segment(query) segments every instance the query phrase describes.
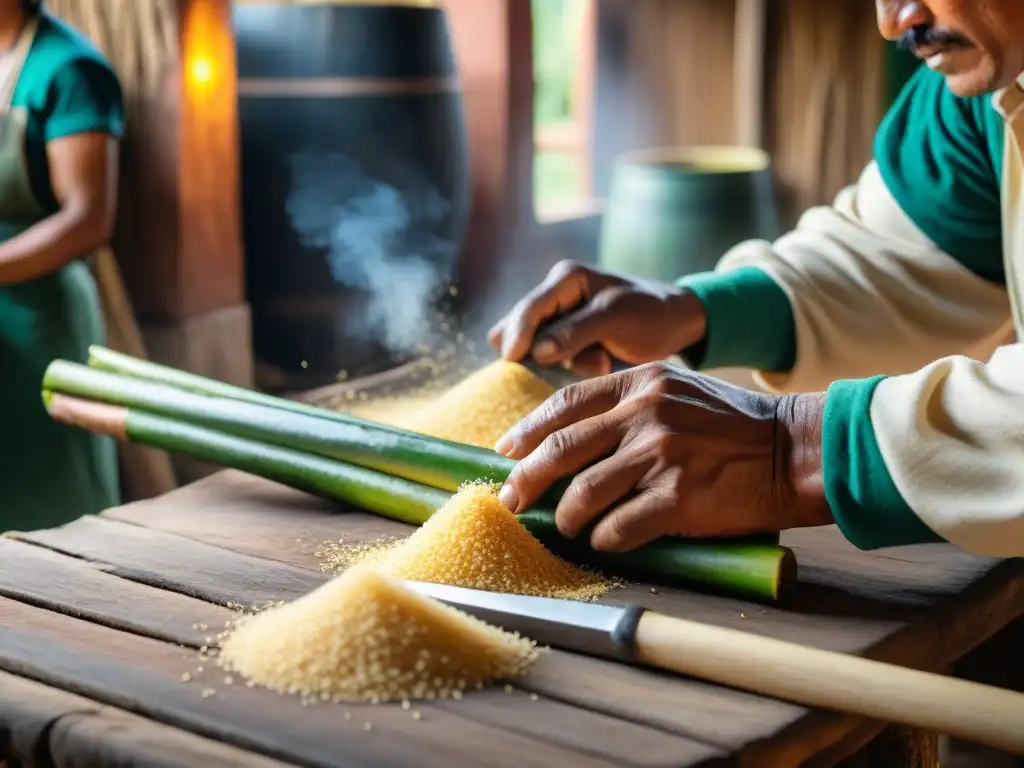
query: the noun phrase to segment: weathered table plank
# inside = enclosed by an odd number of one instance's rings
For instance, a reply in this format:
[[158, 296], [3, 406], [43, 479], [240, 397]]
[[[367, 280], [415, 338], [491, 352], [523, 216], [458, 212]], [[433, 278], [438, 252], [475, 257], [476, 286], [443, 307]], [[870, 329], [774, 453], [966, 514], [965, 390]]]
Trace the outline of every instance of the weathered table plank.
[[[804, 712], [798, 707], [705, 684], [692, 684], [672, 676], [557, 651], [541, 661], [522, 685], [532, 691], [612, 715], [689, 736], [699, 732], [701, 741], [738, 748], [751, 738], [765, 737]], [[311, 589], [330, 578], [325, 574], [254, 558], [175, 535], [103, 519], [85, 518], [59, 528], [17, 535], [21, 539], [71, 555], [100, 562], [107, 572], [167, 590], [198, 596], [221, 605], [232, 603], [247, 605], [294, 598], [295, 571], [306, 573]], [[258, 569], [258, 585], [251, 570]], [[764, 733], [756, 725], [772, 729]]]
[[[434, 712], [446, 713], [575, 751], [576, 755], [613, 760], [619, 765], [662, 766], [698, 764], [717, 751], [687, 738], [544, 698], [533, 700], [521, 693], [510, 695], [499, 689], [473, 693], [462, 701], [435, 702], [419, 708], [426, 712], [425, 722], [431, 719]], [[78, 612], [81, 606], [90, 604], [89, 592], [98, 587], [104, 595], [121, 595], [124, 607], [117, 616], [109, 615], [103, 623], [109, 626], [130, 625], [136, 632], [151, 637], [161, 637], [194, 649], [206, 641], [189, 626], [187, 630], [181, 629], [182, 621], [191, 622], [201, 615], [210, 625], [202, 635], [216, 634], [236, 613], [159, 589], [139, 585], [49, 551], [10, 540], [0, 552], [0, 558], [20, 549], [17, 555], [19, 571], [33, 600], [62, 613]], [[210, 686], [220, 691], [251, 690], [237, 685], [231, 690], [222, 686], [223, 674], [218, 674], [208, 661], [202, 673], [195, 672], [199, 657], [193, 653], [176, 671], [176, 677], [188, 670], [196, 679], [189, 684], [197, 698], [201, 687]], [[84, 579], [79, 590], [74, 584], [50, 582], [45, 576], [54, 566], [54, 560], [68, 560], [71, 568], [94, 569], [94, 578]], [[374, 720], [382, 711], [395, 711], [397, 707], [345, 707]], [[143, 615], [130, 617], [132, 601], [139, 599], [151, 606]], [[0, 668], [4, 663], [4, 644], [0, 635]], [[8, 593], [16, 599], [20, 588], [8, 587]], [[310, 710], [299, 708], [300, 717]], [[335, 707], [335, 717], [340, 717], [341, 710]], [[119, 695], [115, 689], [105, 695]], [[178, 679], [177, 686], [188, 687]]]
[[5, 755], [13, 761], [12, 765], [39, 766], [58, 766], [62, 768], [94, 768], [101, 765], [122, 768], [280, 768], [291, 768], [291, 765], [194, 735], [67, 692], [0, 672], [0, 767]]
[[63, 612], [73, 616], [127, 631], [142, 633], [157, 639], [199, 647], [210, 632], [194, 628], [198, 624], [223, 627], [226, 615], [224, 609], [170, 592], [151, 589], [126, 580], [113, 578], [97, 566], [43, 549], [0, 537], [0, 595]]
[[[946, 567], [894, 558], [895, 550], [880, 558], [878, 571], [843, 594], [826, 583], [836, 568], [821, 568], [827, 601], [815, 594], [812, 582], [809, 596], [797, 593], [811, 608], [803, 614], [671, 590], [641, 591], [631, 596], [655, 608], [847, 651], [865, 653], [914, 666], [939, 669], [998, 628], [1001, 615], [1020, 611], [1021, 594], [1003, 564], [990, 575], [970, 559], [953, 552]], [[793, 757], [795, 763], [858, 729], [877, 729], [880, 725], [829, 713], [809, 713], [800, 707], [569, 654], [552, 654], [529, 679], [529, 688], [551, 697], [696, 738], [736, 752]], [[219, 531], [218, 543], [250, 550], [280, 548], [308, 568], [254, 558], [177, 536], [166, 536], [104, 520], [84, 519], [62, 529], [27, 534], [28, 539], [75, 555], [98, 559], [123, 576], [220, 602], [257, 602], [294, 596], [298, 584], [308, 580], [309, 588], [323, 582], [324, 575], [311, 570], [319, 537], [312, 545], [286, 529], [290, 520], [286, 506], [260, 524], [249, 525], [243, 513], [228, 514], [220, 526], [218, 508], [191, 496], [179, 505], [152, 503], [141, 521], [170, 526], [180, 510], [201, 510], [205, 526]], [[348, 533], [348, 515], [320, 513], [320, 524]], [[897, 607], [913, 615], [925, 614], [915, 624], [891, 618]], [[976, 599], [956, 599], [958, 589], [975, 580]], [[896, 586], [890, 600], [877, 596], [887, 579]], [[241, 475], [244, 483], [280, 487]], [[838, 551], [838, 562], [845, 556], [864, 557], [863, 553]], [[178, 493], [195, 494], [195, 487]], [[250, 571], [259, 568], [258, 580]]]
[[[654, 593], [644, 586], [615, 593], [609, 601], [638, 600], [653, 609], [839, 651], [861, 654], [909, 666], [940, 670], [1024, 612], [1024, 562], [976, 558], [942, 544], [865, 553], [852, 548], [834, 528], [787, 533], [783, 539], [798, 555], [801, 582], [786, 606], [768, 607], [662, 587]], [[815, 712], [695, 682], [672, 680], [656, 674], [566, 654], [553, 655], [548, 671], [530, 684], [535, 690], [613, 714], [694, 735], [704, 741], [765, 756], [770, 752], [799, 760], [859, 730], [879, 730], [879, 724], [829, 713]], [[324, 540], [343, 539], [355, 543], [408, 532], [410, 527], [340, 507], [262, 479], [230, 470], [161, 498], [108, 511], [103, 517], [176, 534], [290, 566], [317, 568], [315, 553]], [[771, 706], [759, 707], [750, 702], [763, 701]], [[623, 689], [636, 694], [623, 699]]]
[[[915, 642], [904, 658], [888, 657], [894, 663], [911, 664], [919, 653], [950, 644], [914, 627], [966, 610], [970, 604], [982, 602], [995, 613], [988, 622], [957, 621], [942, 628], [956, 632], [961, 625], [973, 636], [964, 640], [972, 646], [994, 631], [1024, 612], [1024, 560], [1002, 561], [971, 556], [948, 545], [924, 545], [868, 553], [855, 550], [834, 527], [784, 533], [784, 543], [796, 552], [800, 570], [799, 583], [785, 606], [769, 607], [659, 585], [655, 594], [645, 585], [612, 593], [610, 603], [636, 599], [652, 609], [845, 652], [873, 653], [881, 643], [897, 643], [906, 632], [921, 636], [922, 646]], [[358, 543], [410, 532], [410, 527], [344, 508], [259, 478], [229, 470], [158, 499], [129, 505], [105, 512], [102, 517], [179, 535], [201, 542], [311, 570], [319, 567], [314, 553], [324, 541], [344, 538], [346, 542]], [[960, 601], [955, 611], [947, 609], [951, 601]]]

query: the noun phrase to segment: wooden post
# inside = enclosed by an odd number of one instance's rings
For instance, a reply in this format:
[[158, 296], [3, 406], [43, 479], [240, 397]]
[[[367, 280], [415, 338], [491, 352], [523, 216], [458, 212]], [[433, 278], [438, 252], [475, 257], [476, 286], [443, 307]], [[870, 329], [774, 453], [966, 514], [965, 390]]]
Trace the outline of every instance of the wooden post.
[[761, 147], [763, 143], [764, 102], [764, 75], [766, 64], [766, 50], [765, 41], [767, 10], [766, 0], [736, 0], [735, 36], [734, 41], [735, 103], [736, 141], [739, 145]]
[[938, 735], [933, 733], [914, 728], [897, 725], [890, 725], [885, 728], [869, 744], [852, 756], [838, 763], [839, 768], [875, 768], [879, 766], [890, 766], [894, 768], [938, 768], [939, 762]]
[[153, 91], [134, 94], [132, 114], [135, 122], [124, 149], [125, 189], [122, 222], [114, 244], [152, 359], [241, 385], [252, 384], [252, 359], [249, 315], [244, 294], [244, 274], [240, 224], [237, 106], [235, 61], [230, 0], [178, 0], [177, 52], [164, 63]]
[[[169, 49], [144, 82], [126, 83], [130, 127], [124, 142], [121, 205], [114, 246], [151, 360], [244, 386], [252, 385], [252, 351], [250, 317], [245, 297], [243, 252], [241, 238], [235, 57], [229, 0], [174, 0], [171, 7], [163, 0], [163, 11], [175, 15]], [[209, 473], [211, 468], [175, 456], [175, 468], [182, 483]], [[108, 0], [107, 9], [113, 25], [117, 14], [143, 13], [143, 6], [155, 7], [161, 0], [135, 0], [137, 5], [120, 7]]]
[[[113, 246], [143, 338], [153, 360], [242, 385], [253, 382], [249, 311], [245, 302], [240, 220], [235, 58], [230, 0], [46, 0], [47, 9], [85, 33], [113, 64], [124, 90], [128, 125], [122, 147], [118, 221]], [[158, 492], [167, 479], [135, 489], [132, 495]], [[197, 475], [182, 461], [178, 477], [187, 480]]]
[[465, 257], [459, 280], [473, 297], [481, 297], [496, 276], [512, 230], [532, 216], [532, 145], [533, 125], [532, 20], [530, 0], [446, 0], [444, 6], [447, 12], [463, 88], [470, 149], [472, 199]]

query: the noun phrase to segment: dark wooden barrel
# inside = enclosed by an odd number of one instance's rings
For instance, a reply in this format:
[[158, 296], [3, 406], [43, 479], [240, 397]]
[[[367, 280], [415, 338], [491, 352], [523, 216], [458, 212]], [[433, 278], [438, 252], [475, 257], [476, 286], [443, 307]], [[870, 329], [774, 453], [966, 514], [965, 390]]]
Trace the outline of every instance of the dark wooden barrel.
[[237, 45], [244, 234], [248, 297], [253, 313], [254, 352], [261, 371], [272, 370], [283, 386], [313, 386], [333, 379], [340, 370], [365, 374], [390, 367], [414, 356], [427, 320], [436, 318], [436, 305], [447, 295], [464, 239], [469, 202], [468, 151], [461, 92], [445, 12], [425, 2], [335, 2], [266, 4], [239, 2], [232, 9]]
[[616, 164], [602, 222], [599, 261], [606, 268], [643, 278], [670, 281], [688, 274], [711, 269], [730, 247], [750, 238], [774, 239], [780, 232], [769, 158], [760, 150], [737, 147], [702, 147], [646, 150], [624, 154]]

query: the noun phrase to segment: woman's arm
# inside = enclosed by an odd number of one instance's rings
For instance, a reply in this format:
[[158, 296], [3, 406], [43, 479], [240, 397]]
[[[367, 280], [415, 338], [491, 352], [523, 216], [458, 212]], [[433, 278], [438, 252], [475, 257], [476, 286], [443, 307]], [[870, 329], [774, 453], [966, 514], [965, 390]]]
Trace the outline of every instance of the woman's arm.
[[118, 166], [118, 140], [106, 132], [89, 132], [71, 135], [48, 141], [47, 152], [51, 185], [60, 208], [58, 212], [40, 221], [23, 232], [0, 245], [0, 284], [15, 284], [42, 277], [95, 250], [109, 241], [116, 213]]

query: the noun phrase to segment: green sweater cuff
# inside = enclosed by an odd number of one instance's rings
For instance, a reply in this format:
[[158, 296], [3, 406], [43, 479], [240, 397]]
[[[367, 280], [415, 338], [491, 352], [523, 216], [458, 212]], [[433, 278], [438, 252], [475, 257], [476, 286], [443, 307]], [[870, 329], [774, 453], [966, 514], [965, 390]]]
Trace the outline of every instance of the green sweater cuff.
[[796, 350], [794, 318], [788, 298], [779, 285], [763, 271], [753, 267], [743, 267], [724, 273], [699, 273], [679, 279], [675, 284], [695, 294], [705, 309], [707, 320], [707, 333], [704, 341], [681, 353], [694, 368], [703, 370], [722, 367], [745, 367], [762, 371], [781, 372], [790, 370], [794, 366]]
[[846, 538], [861, 550], [942, 541], [912, 511], [894, 484], [879, 448], [870, 416], [870, 403], [875, 389], [885, 376], [859, 380], [839, 380], [828, 388], [822, 426], [822, 461], [826, 497], [835, 521]]

